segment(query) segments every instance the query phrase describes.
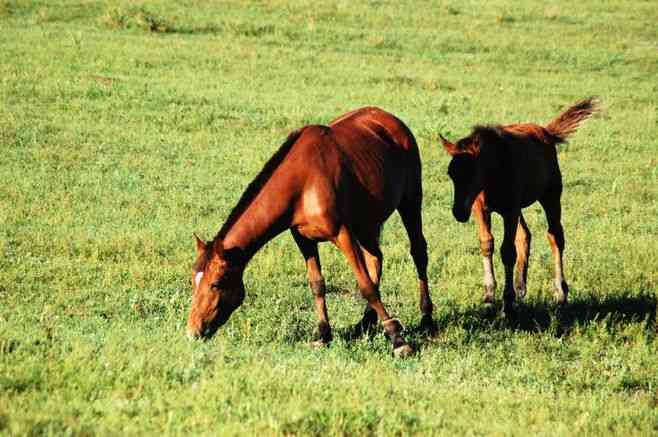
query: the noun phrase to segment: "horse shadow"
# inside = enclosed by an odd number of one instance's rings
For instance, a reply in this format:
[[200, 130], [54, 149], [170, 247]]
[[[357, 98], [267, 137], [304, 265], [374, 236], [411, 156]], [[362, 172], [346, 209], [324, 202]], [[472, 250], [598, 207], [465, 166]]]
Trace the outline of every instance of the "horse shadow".
[[[624, 291], [611, 295], [606, 295], [600, 298], [593, 292], [571, 297], [569, 302], [562, 307], [549, 300], [528, 300], [516, 303], [514, 314], [503, 316], [500, 309], [500, 303], [495, 307], [487, 307], [481, 304], [476, 304], [466, 307], [451, 306], [435, 313], [433, 327], [423, 326], [419, 318], [405, 325], [404, 332], [405, 338], [416, 351], [428, 348], [449, 328], [460, 328], [473, 336], [495, 332], [520, 332], [541, 335], [551, 335], [557, 338], [567, 337], [575, 327], [585, 327], [593, 323], [604, 325], [609, 331], [615, 331], [627, 325], [643, 323], [647, 339], [653, 341], [658, 334], [658, 326], [656, 322], [658, 299], [655, 293], [648, 292], [632, 295], [628, 292]], [[358, 339], [383, 335], [381, 325], [362, 330], [358, 323], [348, 327], [334, 329], [334, 335], [349, 344]], [[337, 287], [330, 292], [345, 294], [357, 293], [352, 290]]]
[[[605, 325], [607, 329], [615, 330], [631, 323], [644, 323], [647, 338], [653, 339], [658, 333], [656, 319], [658, 300], [655, 294], [649, 292], [636, 295], [621, 292], [616, 295], [608, 295], [598, 298], [590, 294], [582, 297], [574, 296], [565, 306], [559, 306], [549, 301], [533, 300], [518, 303], [512, 315], [502, 316], [499, 307], [485, 307], [479, 304], [465, 308], [453, 307], [436, 315], [434, 325], [430, 328], [421, 325], [418, 320], [408, 324], [404, 331], [407, 338], [417, 351], [428, 347], [448, 328], [456, 326], [474, 335], [497, 331], [523, 332], [539, 335], [552, 335], [558, 338], [565, 337], [576, 327], [588, 325], [593, 322], [599, 322]], [[352, 341], [359, 337], [377, 335], [381, 329], [355, 333], [355, 327], [337, 330], [336, 334], [347, 341]]]
[[548, 301], [527, 301], [518, 303], [513, 314], [502, 317], [499, 308], [488, 308], [481, 305], [476, 305], [463, 309], [455, 308], [439, 315], [436, 319], [434, 332], [429, 332], [417, 323], [409, 325], [407, 331], [417, 347], [422, 347], [447, 328], [455, 325], [471, 333], [498, 331], [515, 331], [543, 335], [548, 333], [560, 338], [568, 335], [574, 327], [587, 325], [599, 321], [605, 324], [608, 329], [616, 329], [632, 323], [644, 323], [649, 337], [653, 338], [656, 334], [656, 317], [658, 302], [655, 293], [645, 293], [637, 295], [625, 293], [598, 298], [590, 295], [583, 297], [574, 297], [563, 307]]

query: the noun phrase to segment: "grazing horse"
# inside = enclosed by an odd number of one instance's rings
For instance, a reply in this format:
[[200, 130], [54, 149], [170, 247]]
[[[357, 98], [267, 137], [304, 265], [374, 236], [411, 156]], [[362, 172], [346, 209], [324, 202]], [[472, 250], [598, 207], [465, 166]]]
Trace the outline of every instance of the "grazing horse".
[[[582, 122], [598, 111], [597, 101], [591, 98], [578, 102], [545, 126], [530, 123], [503, 125], [476, 126], [470, 135], [454, 144], [440, 136], [445, 149], [452, 159], [449, 165], [448, 173], [454, 184], [453, 214], [457, 221], [466, 223], [472, 210], [479, 227], [481, 253], [484, 259], [484, 303], [493, 304], [496, 285], [492, 262], [494, 242], [491, 232], [491, 211], [501, 214], [504, 221], [504, 236], [500, 251], [505, 270], [505, 287], [503, 295], [503, 311], [511, 311], [516, 294], [522, 299], [526, 292], [527, 272], [531, 235], [520, 210], [539, 200], [545, 212], [548, 224], [548, 238], [553, 254], [555, 269], [555, 297], [557, 304], [567, 303], [568, 286], [563, 273], [563, 255], [565, 242], [561, 218], [561, 206], [562, 180], [557, 158], [556, 146], [567, 141], [568, 137], [574, 133]], [[518, 278], [513, 284], [514, 269]]]
[[319, 345], [327, 344], [332, 338], [325, 300], [325, 283], [321, 270], [317, 242], [329, 241], [336, 245], [347, 259], [356, 276], [359, 289], [368, 303], [359, 327], [369, 329], [380, 319], [398, 357], [414, 353], [402, 336], [400, 323], [389, 316], [380, 298], [379, 290], [383, 256], [379, 246], [380, 230], [386, 219], [397, 209], [408, 234], [411, 254], [418, 273], [423, 327], [432, 326], [432, 307], [427, 280], [427, 244], [422, 232], [421, 208], [422, 196], [420, 156], [414, 136], [404, 123], [394, 116], [378, 108], [366, 107], [343, 115], [326, 126], [310, 125], [293, 132], [250, 184], [213, 240], [205, 243], [195, 235], [197, 258], [192, 270], [193, 298], [187, 326], [188, 337], [211, 337], [244, 300], [243, 272], [248, 262], [261, 247], [284, 230], [289, 229], [306, 262], [309, 284], [314, 296], [316, 313], [319, 319]]

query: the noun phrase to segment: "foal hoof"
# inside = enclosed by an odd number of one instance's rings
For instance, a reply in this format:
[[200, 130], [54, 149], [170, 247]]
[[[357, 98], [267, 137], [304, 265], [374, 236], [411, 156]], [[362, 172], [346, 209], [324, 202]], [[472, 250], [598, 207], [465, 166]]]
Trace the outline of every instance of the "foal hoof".
[[560, 292], [556, 292], [554, 298], [556, 304], [560, 306], [562, 306], [566, 304], [568, 300], [567, 295], [565, 294]]
[[566, 304], [568, 300], [569, 289], [567, 284], [564, 280], [560, 283], [555, 283], [554, 298], [556, 304], [561, 306]]
[[406, 343], [404, 344], [394, 348], [393, 350], [393, 354], [395, 358], [404, 358], [408, 357], [413, 356], [415, 352], [413, 348], [407, 344]]
[[312, 349], [317, 349], [317, 350], [326, 348], [329, 346], [329, 342], [328, 342], [321, 340], [312, 341], [310, 345]]
[[486, 285], [485, 287], [484, 285], [483, 304], [486, 305], [493, 305], [495, 300], [495, 286]]

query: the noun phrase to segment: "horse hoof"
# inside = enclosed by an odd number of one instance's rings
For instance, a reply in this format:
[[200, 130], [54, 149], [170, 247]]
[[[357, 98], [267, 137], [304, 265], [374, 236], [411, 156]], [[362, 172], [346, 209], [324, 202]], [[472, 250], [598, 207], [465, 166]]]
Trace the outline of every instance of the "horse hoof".
[[554, 297], [556, 305], [562, 306], [566, 304], [567, 302], [567, 298], [566, 294], [562, 293], [558, 293], [556, 292]]
[[393, 349], [393, 354], [395, 358], [404, 358], [409, 357], [414, 355], [414, 351], [412, 347], [407, 344], [403, 344], [403, 345], [397, 347]]
[[569, 288], [565, 280], [560, 282], [556, 281], [554, 289], [554, 298], [557, 305], [563, 305], [567, 303]]
[[314, 341], [310, 344], [311, 348], [316, 349], [323, 349], [329, 346], [329, 342], [326, 342], [322, 340], [318, 340]]

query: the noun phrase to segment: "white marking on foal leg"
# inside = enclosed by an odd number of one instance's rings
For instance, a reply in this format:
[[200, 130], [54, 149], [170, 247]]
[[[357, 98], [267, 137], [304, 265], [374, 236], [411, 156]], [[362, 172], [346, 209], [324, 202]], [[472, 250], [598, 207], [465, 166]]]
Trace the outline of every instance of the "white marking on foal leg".
[[563, 273], [562, 260], [560, 256], [555, 262], [555, 275], [554, 284], [556, 292], [556, 296], [558, 303], [562, 303], [566, 302], [567, 297], [568, 289]]
[[484, 274], [483, 283], [485, 291], [484, 299], [485, 303], [493, 303], [496, 284], [494, 273], [493, 269], [492, 256], [483, 256], [483, 266]]

